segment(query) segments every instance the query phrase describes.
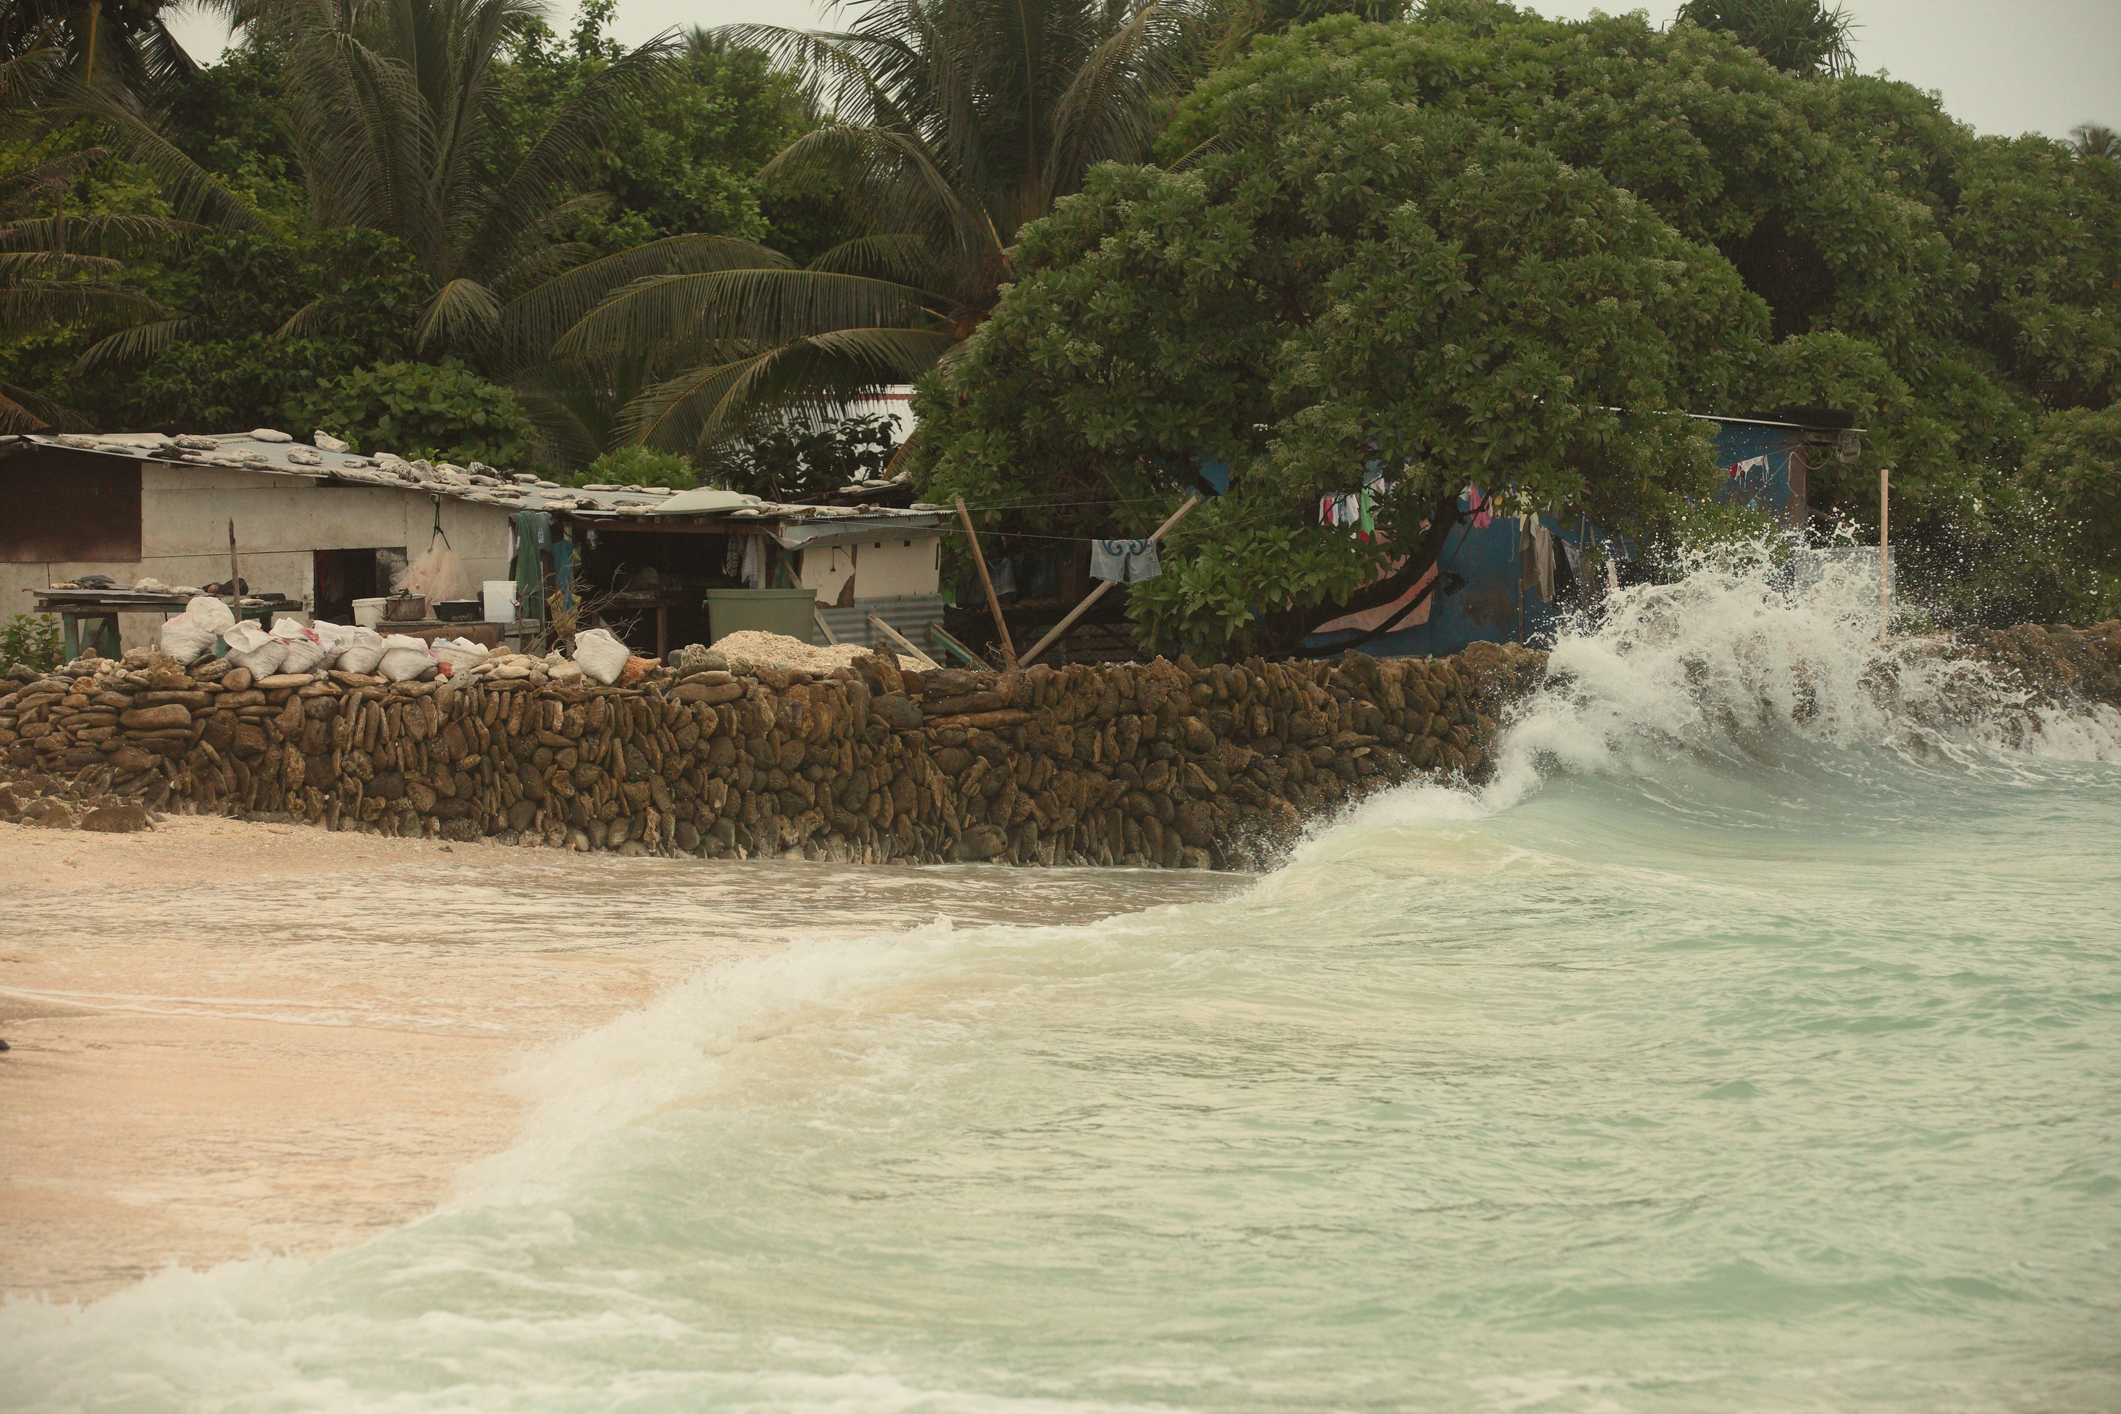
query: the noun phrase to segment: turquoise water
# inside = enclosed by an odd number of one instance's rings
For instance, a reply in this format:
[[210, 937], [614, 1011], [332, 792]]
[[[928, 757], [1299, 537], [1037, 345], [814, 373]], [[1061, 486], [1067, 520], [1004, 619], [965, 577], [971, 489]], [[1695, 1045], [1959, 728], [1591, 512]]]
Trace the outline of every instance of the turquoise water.
[[0, 1312], [0, 1405], [29, 1409], [748, 1410], [1205, 1409], [2095, 1411], [2121, 1404], [2121, 719], [2037, 714], [1978, 680], [1872, 644], [1860, 611], [1705, 572], [1677, 589], [1644, 592], [1556, 654], [1566, 680], [1519, 714], [1497, 780], [1483, 790], [1405, 789], [1320, 830], [1283, 869], [1228, 897], [1066, 926], [921, 926], [854, 942], [817, 942], [703, 972], [625, 1019], [533, 1058], [515, 1081], [533, 1102], [528, 1132], [433, 1216], [314, 1265], [268, 1260], [160, 1277], [84, 1308], [17, 1301]]

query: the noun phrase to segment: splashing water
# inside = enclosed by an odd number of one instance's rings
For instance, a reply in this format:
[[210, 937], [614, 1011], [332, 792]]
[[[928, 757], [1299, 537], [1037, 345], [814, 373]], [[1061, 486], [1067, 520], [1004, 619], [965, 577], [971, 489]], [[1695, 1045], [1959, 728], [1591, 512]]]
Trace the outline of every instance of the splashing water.
[[1926, 644], [1882, 645], [1861, 584], [1829, 573], [1795, 593], [1762, 561], [1623, 593], [1602, 624], [1575, 627], [1552, 654], [1553, 684], [1513, 713], [1495, 780], [1478, 792], [1417, 785], [1372, 800], [1314, 832], [1283, 868], [1237, 896], [1067, 926], [915, 927], [853, 943], [818, 941], [704, 971], [640, 1011], [532, 1060], [516, 1080], [534, 1107], [521, 1143], [467, 1174], [460, 1197], [408, 1228], [312, 1265], [263, 1260], [159, 1277], [85, 1308], [16, 1301], [0, 1313], [0, 1405], [42, 1409], [955, 1409], [1395, 1407], [1446, 1410], [2108, 1410], [2121, 1397], [2121, 717], [2047, 711]]

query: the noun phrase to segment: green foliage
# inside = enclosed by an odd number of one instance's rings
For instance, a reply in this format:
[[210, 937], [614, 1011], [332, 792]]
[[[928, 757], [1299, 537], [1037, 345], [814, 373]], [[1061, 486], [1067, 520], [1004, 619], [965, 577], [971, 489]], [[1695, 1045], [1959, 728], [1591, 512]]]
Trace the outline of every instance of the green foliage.
[[202, 239], [175, 274], [170, 301], [185, 322], [182, 331], [139, 368], [105, 376], [106, 406], [120, 425], [222, 431], [292, 423], [299, 427], [318, 386], [370, 365], [406, 358], [412, 351], [408, 331], [432, 290], [401, 245], [381, 232], [343, 228], [307, 233], [293, 242], [241, 232]]
[[[1485, 0], [1438, 0], [1402, 26], [1334, 18], [1256, 45], [1178, 105], [1160, 150], [1183, 174], [1116, 173], [1025, 235], [1014, 258], [1021, 277], [959, 366], [923, 382], [928, 476], [990, 502], [1177, 496], [1202, 456], [1239, 466], [1239, 497], [1273, 484], [1292, 494], [1257, 514], [1297, 526], [1308, 513], [1296, 487], [1350, 488], [1365, 460], [1412, 463], [1411, 486], [1522, 484], [1612, 524], [1679, 526], [1688, 453], [1639, 415], [1617, 428], [1594, 408], [1744, 412], [1797, 402], [1849, 408], [1867, 428], [1860, 459], [1813, 466], [1809, 502], [1823, 522], [1874, 535], [1879, 467], [1894, 468], [1895, 524], [1912, 591], [1964, 616], [2006, 616], [2033, 602], [2083, 602], [2057, 536], [2020, 556], [2046, 501], [2027, 460], [2048, 419], [2114, 403], [2121, 322], [2121, 167], [2039, 139], [1980, 139], [1907, 84], [1782, 73], [1726, 34], [1687, 23], [1660, 33], [1638, 15], [1559, 25]], [[1275, 642], [1273, 565], [1258, 565], [1253, 642]], [[1138, 614], [1186, 591], [1187, 535], [1179, 536], [1178, 574], [1136, 595]], [[1419, 565], [1425, 544], [1413, 509], [1398, 510], [1391, 541]], [[1463, 184], [1398, 171], [1444, 160], [1471, 164]], [[1487, 201], [1489, 184], [1525, 212], [1522, 231]], [[1447, 120], [1478, 137], [1444, 139]], [[1609, 251], [1584, 232], [1614, 230]]]
[[219, 62], [195, 71], [172, 84], [167, 97], [165, 125], [170, 138], [187, 156], [269, 216], [284, 230], [304, 215], [305, 197], [279, 91], [285, 80], [285, 56], [277, 47], [247, 46], [229, 49]]
[[572, 479], [575, 486], [602, 484], [669, 487], [678, 490], [690, 490], [698, 485], [697, 471], [684, 456], [639, 446], [625, 446], [601, 455], [586, 470]]
[[842, 418], [815, 425], [792, 420], [718, 447], [706, 473], [713, 483], [775, 502], [803, 504], [814, 502], [856, 480], [875, 476], [889, 464], [894, 448], [894, 419], [880, 414]]
[[425, 458], [465, 464], [475, 460], [508, 470], [524, 469], [538, 444], [535, 426], [511, 393], [454, 362], [438, 365], [395, 361], [353, 371], [290, 401], [290, 422], [303, 428], [324, 430], [342, 438], [364, 453], [391, 451], [410, 459]]
[[[761, 168], [807, 127], [800, 95], [789, 76], [773, 71], [759, 50], [725, 45], [697, 32], [671, 65], [668, 80], [612, 126], [599, 154], [599, 169], [584, 182], [610, 198], [575, 217], [571, 233], [600, 253], [683, 233], [723, 234], [770, 241], [780, 235], [764, 213]], [[494, 80], [498, 161], [520, 160], [556, 106], [610, 64], [609, 44], [579, 28], [569, 49], [561, 49], [541, 22], [528, 30]]]
[[1781, 71], [1801, 75], [1850, 73], [1855, 65], [1850, 40], [1853, 23], [1844, 7], [1829, 9], [1818, 0], [1685, 0], [1676, 16], [1679, 21], [1727, 33]]
[[63, 658], [63, 636], [57, 616], [17, 614], [0, 623], [0, 667], [25, 666], [41, 672], [48, 672], [60, 666]]
[[1366, 465], [1389, 469], [1377, 521], [1395, 546], [1426, 546], [1403, 573], [1410, 582], [1433, 557], [1466, 482], [1507, 483], [1533, 504], [1584, 512], [1608, 524], [1655, 527], [1712, 475], [1705, 436], [1684, 419], [1638, 415], [1720, 404], [1765, 352], [1768, 313], [1715, 251], [1684, 241], [1644, 202], [1545, 150], [1447, 109], [1400, 101], [1379, 82], [1334, 83], [1288, 63], [1257, 65], [1250, 84], [1224, 100], [1211, 150], [1183, 173], [1106, 167], [1023, 239], [1017, 283], [959, 360], [921, 385], [929, 496], [1058, 504], [1017, 513], [1020, 527], [1117, 534], [1109, 501], [1148, 521], [1184, 490], [1202, 456], [1236, 467], [1230, 495], [1180, 527], [1162, 577], [1132, 592], [1133, 612], [1162, 647], [1182, 633], [1192, 652], [1285, 651], [1314, 623], [1335, 615], [1385, 565], [1385, 552], [1315, 523], [1318, 496], [1358, 484]]

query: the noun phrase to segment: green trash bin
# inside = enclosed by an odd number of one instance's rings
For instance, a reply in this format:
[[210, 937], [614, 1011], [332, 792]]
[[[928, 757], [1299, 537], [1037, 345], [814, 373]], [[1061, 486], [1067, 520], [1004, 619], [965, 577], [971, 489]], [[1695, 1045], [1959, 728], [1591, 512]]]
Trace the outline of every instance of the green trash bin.
[[811, 644], [816, 638], [813, 620], [816, 590], [809, 589], [711, 589], [706, 592], [705, 606], [709, 612], [711, 641], [718, 642], [730, 634], [742, 631], [754, 631], [778, 634]]

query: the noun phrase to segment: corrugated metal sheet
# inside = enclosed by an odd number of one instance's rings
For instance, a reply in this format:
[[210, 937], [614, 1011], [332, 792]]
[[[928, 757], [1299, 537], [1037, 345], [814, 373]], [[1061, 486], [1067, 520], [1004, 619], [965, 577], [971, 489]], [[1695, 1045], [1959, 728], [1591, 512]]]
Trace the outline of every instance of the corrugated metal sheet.
[[[938, 594], [859, 599], [847, 607], [819, 605], [818, 612], [839, 642], [874, 647], [887, 641], [866, 620], [872, 612], [940, 662], [940, 652], [930, 645], [927, 636], [928, 624], [943, 622], [944, 601], [942, 595]], [[813, 643], [824, 644], [824, 638], [813, 629]]]

